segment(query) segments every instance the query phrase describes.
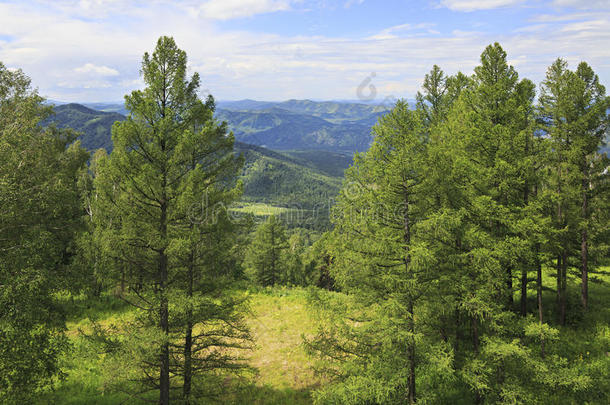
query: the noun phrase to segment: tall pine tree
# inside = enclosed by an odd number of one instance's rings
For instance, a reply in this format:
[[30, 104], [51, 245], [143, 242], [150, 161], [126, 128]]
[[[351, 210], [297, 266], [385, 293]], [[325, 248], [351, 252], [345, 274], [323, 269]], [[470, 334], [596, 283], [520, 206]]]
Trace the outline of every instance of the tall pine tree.
[[[187, 61], [186, 53], [178, 48], [172, 38], [161, 36], [152, 55], [145, 53], [142, 63], [142, 73], [146, 88], [126, 96], [126, 106], [130, 113], [125, 121], [116, 123], [113, 129], [114, 149], [108, 159], [99, 161], [95, 183], [98, 195], [97, 212], [100, 242], [115, 263], [115, 280], [125, 286], [121, 296], [141, 311], [133, 326], [138, 334], [123, 347], [135, 356], [138, 372], [126, 370], [132, 378], [142, 381], [145, 387], [159, 390], [159, 404], [168, 404], [174, 388], [182, 386], [181, 399], [190, 404], [196, 397], [212, 394], [194, 386], [196, 377], [210, 379], [218, 369], [238, 369], [243, 366], [238, 357], [225, 349], [242, 347], [250, 336], [241, 319], [240, 300], [231, 295], [226, 283], [227, 268], [217, 268], [221, 261], [211, 260], [222, 253], [219, 244], [229, 225], [224, 207], [239, 195], [234, 183], [239, 163], [233, 155], [233, 136], [227, 135], [226, 124], [219, 125], [213, 120], [214, 103], [211, 97], [203, 103], [196, 95], [201, 81], [196, 73], [190, 78], [186, 77]], [[202, 331], [196, 332], [198, 325], [206, 325]]]

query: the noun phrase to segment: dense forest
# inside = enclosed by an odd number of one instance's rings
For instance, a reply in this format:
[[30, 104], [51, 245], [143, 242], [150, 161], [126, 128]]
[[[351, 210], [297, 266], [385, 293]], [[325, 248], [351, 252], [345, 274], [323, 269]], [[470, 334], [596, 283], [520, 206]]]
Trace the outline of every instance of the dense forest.
[[391, 106], [309, 101], [217, 103], [212, 96], [200, 97], [201, 78], [187, 68], [187, 54], [165, 35], [141, 61], [143, 88], [126, 95], [124, 107], [70, 104], [54, 106], [41, 97], [21, 70], [0, 68], [0, 404], [210, 404], [610, 404], [610, 161], [604, 145], [610, 130], [610, 98], [593, 69], [585, 61], [574, 67], [557, 58], [539, 86], [519, 75], [498, 43], [485, 47], [473, 74], [448, 75], [436, 64], [424, 78], [415, 102], [400, 100]]

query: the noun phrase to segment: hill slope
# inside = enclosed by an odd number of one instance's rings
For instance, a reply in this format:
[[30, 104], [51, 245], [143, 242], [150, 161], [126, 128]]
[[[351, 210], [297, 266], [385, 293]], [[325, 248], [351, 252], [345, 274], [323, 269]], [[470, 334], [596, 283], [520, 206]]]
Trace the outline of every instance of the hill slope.
[[337, 195], [341, 184], [341, 179], [318, 170], [313, 162], [304, 160], [298, 157], [292, 157], [254, 145], [250, 145], [238, 142], [235, 148], [237, 152], [243, 154], [245, 162], [241, 177], [244, 183], [244, 196], [246, 201], [261, 202], [293, 208], [310, 210], [316, 207], [327, 206], [330, 199]]
[[72, 103], [54, 107], [55, 115], [42, 124], [48, 125], [54, 123], [60, 128], [71, 128], [83, 134], [80, 139], [83, 146], [90, 151], [103, 148], [110, 152], [112, 148], [111, 132], [111, 128], [114, 122], [124, 120], [126, 116], [113, 112], [105, 112], [94, 110], [79, 104]]
[[[244, 201], [265, 203], [309, 210], [308, 209], [325, 204], [338, 193], [343, 170], [351, 163], [351, 157], [331, 152], [321, 151], [296, 151], [286, 154], [261, 147], [236, 141], [235, 152], [244, 154], [245, 162], [241, 177], [244, 183]], [[101, 148], [112, 150], [111, 129], [114, 122], [124, 120], [124, 116], [117, 113], [96, 111], [79, 104], [67, 104], [55, 107], [55, 115], [44, 124], [54, 123], [61, 128], [70, 127], [82, 133], [81, 140], [84, 147], [91, 151]], [[298, 114], [288, 113], [295, 126], [300, 118]], [[269, 125], [261, 121], [251, 125]], [[314, 121], [321, 119], [310, 117]]]
[[302, 114], [274, 107], [263, 110], [241, 111], [217, 110], [216, 118], [222, 121], [226, 121], [238, 140], [243, 142], [280, 150], [299, 149], [316, 149], [349, 152], [367, 150], [372, 139], [371, 134], [371, 126], [366, 122], [352, 122], [334, 123], [313, 115]]

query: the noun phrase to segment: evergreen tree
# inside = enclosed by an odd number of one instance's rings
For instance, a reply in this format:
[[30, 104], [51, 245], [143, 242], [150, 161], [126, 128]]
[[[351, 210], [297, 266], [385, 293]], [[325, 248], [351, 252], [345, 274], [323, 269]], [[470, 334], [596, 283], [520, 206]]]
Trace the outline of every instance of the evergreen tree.
[[[195, 376], [204, 381], [203, 372], [242, 368], [242, 364], [233, 352], [225, 351], [226, 347], [241, 348], [249, 335], [243, 323], [239, 300], [232, 295], [222, 275], [230, 272], [214, 259], [219, 253], [228, 223], [223, 208], [240, 194], [234, 180], [239, 163], [233, 155], [233, 136], [227, 136], [226, 124], [218, 125], [213, 119], [214, 103], [211, 97], [204, 103], [197, 96], [200, 80], [196, 72], [190, 79], [186, 77], [187, 54], [178, 48], [172, 38], [161, 36], [152, 55], [146, 53], [143, 58], [142, 72], [146, 88], [126, 96], [126, 106], [130, 113], [125, 121], [116, 123], [113, 129], [114, 150], [109, 157], [98, 162], [95, 192], [99, 194], [96, 211], [97, 235], [107, 254], [115, 264], [114, 279], [128, 288], [121, 288], [123, 298], [142, 311], [134, 326], [134, 338], [124, 345], [123, 349], [135, 356], [135, 362], [140, 372], [125, 370], [128, 376], [143, 383], [149, 389], [159, 389], [159, 404], [169, 404], [173, 387], [182, 387], [182, 401], [189, 403], [199, 396], [213, 393], [194, 389]], [[206, 330], [195, 334], [196, 326], [206, 324]], [[204, 379], [209, 380], [213, 374], [207, 373]]]
[[258, 226], [248, 250], [246, 257], [246, 265], [253, 274], [257, 282], [264, 286], [273, 286], [283, 281], [286, 276], [286, 252], [289, 247], [283, 224], [272, 214], [266, 222]]
[[579, 255], [581, 282], [581, 302], [584, 309], [588, 307], [588, 281], [590, 262], [590, 246], [591, 230], [600, 228], [594, 224], [596, 216], [591, 216], [591, 204], [603, 195], [605, 190], [601, 182], [608, 161], [597, 153], [602, 145], [609, 126], [607, 110], [610, 106], [610, 98], [605, 96], [605, 88], [600, 84], [597, 76], [585, 62], [581, 63], [575, 72], [568, 70], [566, 61], [558, 59], [548, 70], [546, 79], [541, 86], [542, 94], [540, 99], [543, 127], [550, 137], [554, 158], [554, 171], [549, 184], [555, 191], [553, 197], [556, 203], [557, 241], [561, 247], [557, 253], [558, 289], [558, 301], [560, 308], [560, 322], [565, 325], [566, 311], [566, 281], [572, 252], [575, 245], [579, 245]]
[[[374, 127], [374, 141], [369, 151], [356, 156], [352, 167], [346, 171], [346, 180], [334, 213], [335, 222], [332, 275], [340, 289], [350, 296], [356, 319], [345, 319], [323, 331], [313, 340], [308, 342], [310, 349], [329, 359], [341, 359], [339, 383], [322, 392], [321, 400], [333, 403], [415, 403], [417, 397], [416, 372], [423, 356], [417, 349], [425, 350], [422, 340], [424, 336], [417, 321], [418, 302], [435, 277], [433, 260], [419, 233], [420, 223], [428, 213], [429, 199], [425, 186], [426, 148], [427, 138], [420, 112], [409, 111], [407, 103], [402, 101]], [[424, 399], [428, 394], [425, 388], [421, 392]]]
[[30, 86], [30, 81], [21, 70], [12, 71], [0, 63], [0, 207], [0, 326], [0, 403], [27, 403], [61, 373], [57, 358], [66, 347], [67, 342], [63, 334], [65, 328], [63, 317], [54, 298], [54, 293], [71, 285], [67, 276], [74, 251], [74, 240], [82, 225], [81, 218], [79, 179], [84, 169], [87, 156], [72, 131], [44, 128], [39, 124], [52, 113], [51, 108], [43, 104], [43, 100]]
[[303, 256], [305, 252], [304, 242], [302, 236], [297, 233], [293, 233], [288, 240], [288, 248], [285, 253], [286, 257], [286, 274], [284, 282], [285, 284], [290, 285], [305, 286], [309, 284], [305, 271], [305, 267], [303, 261]]

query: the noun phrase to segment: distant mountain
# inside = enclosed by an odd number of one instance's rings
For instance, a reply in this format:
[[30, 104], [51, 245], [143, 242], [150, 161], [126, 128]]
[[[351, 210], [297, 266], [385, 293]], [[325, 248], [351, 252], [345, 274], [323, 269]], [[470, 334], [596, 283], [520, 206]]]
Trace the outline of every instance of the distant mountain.
[[391, 108], [387, 106], [376, 104], [345, 103], [335, 102], [317, 102], [309, 100], [291, 100], [276, 104], [276, 107], [297, 113], [311, 115], [322, 118], [331, 122], [358, 121], [380, 113], [387, 113]]
[[244, 155], [245, 162], [241, 178], [244, 183], [244, 200], [254, 202], [261, 202], [293, 208], [310, 210], [316, 207], [328, 209], [328, 201], [337, 195], [342, 181], [339, 177], [331, 176], [317, 169], [314, 163], [257, 146], [236, 142], [235, 151]]
[[242, 100], [234, 101], [216, 101], [216, 105], [218, 109], [224, 109], [237, 111], [250, 110], [270, 108], [277, 103], [273, 102], [259, 101], [247, 99]]
[[[281, 102], [270, 102], [250, 100], [219, 102], [215, 117], [220, 121], [226, 121], [238, 140], [242, 142], [280, 150], [323, 150], [348, 154], [368, 149], [372, 140], [371, 128], [389, 109], [385, 106], [369, 104], [330, 102], [320, 102], [308, 100], [292, 100]], [[122, 104], [109, 103], [63, 104], [57, 101], [51, 101], [56, 107], [56, 116], [54, 120], [60, 126], [69, 126], [86, 134], [87, 141], [86, 147], [90, 149], [102, 147], [110, 151], [111, 145], [105, 123], [115, 120], [122, 120], [127, 112]]]
[[[240, 177], [244, 183], [244, 201], [259, 202], [309, 210], [317, 206], [324, 206], [328, 209], [328, 201], [337, 194], [340, 186], [342, 173], [351, 163], [351, 155], [347, 155], [323, 150], [300, 150], [283, 153], [258, 146], [236, 141], [235, 152], [244, 154], [245, 164]], [[46, 125], [53, 123], [61, 128], [72, 128], [82, 133], [80, 140], [84, 147], [91, 151], [102, 148], [110, 152], [112, 148], [111, 129], [114, 122], [124, 120], [125, 116], [117, 113], [97, 111], [83, 105], [71, 103], [54, 107], [55, 115], [46, 121]], [[300, 120], [306, 123], [321, 125], [327, 121], [311, 116], [302, 117], [298, 114], [274, 110], [262, 112], [263, 116], [258, 123], [251, 123], [252, 127], [258, 129], [269, 129], [278, 123], [272, 121], [264, 122], [264, 118], [279, 120], [297, 126]]]
[[42, 124], [48, 125], [53, 123], [60, 128], [71, 128], [83, 134], [80, 139], [83, 146], [87, 149], [91, 151], [102, 148], [106, 149], [108, 152], [112, 149], [111, 128], [114, 122], [124, 120], [126, 117], [118, 113], [98, 111], [84, 106], [80, 104], [70, 103], [71, 104], [56, 105], [54, 109], [55, 114]]
[[281, 150], [300, 149], [321, 149], [330, 151], [350, 153], [367, 150], [372, 140], [371, 133], [371, 117], [361, 117], [364, 122], [350, 122], [334, 123], [315, 115], [294, 112], [277, 107], [273, 107], [262, 110], [236, 111], [219, 109], [215, 117], [221, 121], [226, 121], [238, 140], [244, 142]]
[[91, 109], [106, 112], [113, 112], [118, 113], [125, 116], [128, 114], [128, 110], [125, 107], [124, 103], [84, 103], [82, 104]]
[[264, 102], [252, 100], [242, 100], [229, 102], [219, 102], [216, 116], [220, 120], [226, 121], [238, 140], [245, 142], [282, 150], [297, 149], [318, 149], [339, 152], [350, 153], [367, 150], [372, 140], [371, 129], [378, 119], [390, 110], [390, 106], [378, 104], [350, 103], [331, 101], [291, 100], [280, 102]]
[[222, 102], [218, 102], [217, 105], [219, 109], [235, 111], [254, 111], [265, 110], [276, 108], [296, 113], [309, 115], [322, 118], [335, 123], [347, 121], [359, 121], [374, 116], [379, 116], [380, 113], [386, 113], [391, 110], [391, 105], [373, 104], [375, 103], [368, 104], [352, 102], [297, 100], [291, 100], [280, 102], [265, 102], [250, 100], [240, 100], [242, 101]]

